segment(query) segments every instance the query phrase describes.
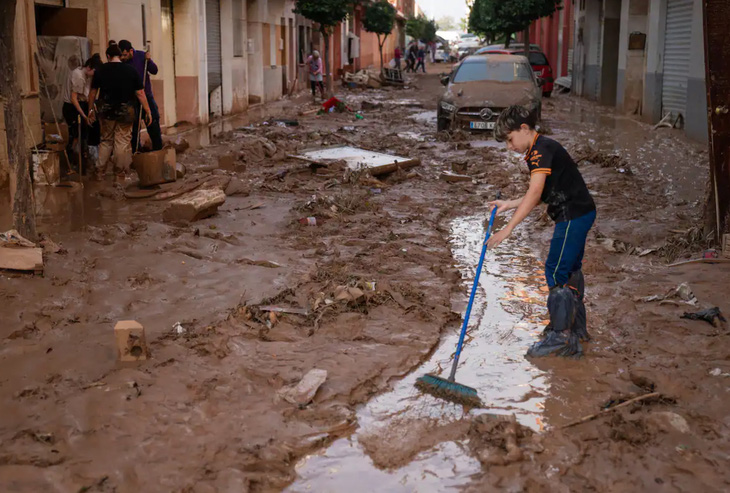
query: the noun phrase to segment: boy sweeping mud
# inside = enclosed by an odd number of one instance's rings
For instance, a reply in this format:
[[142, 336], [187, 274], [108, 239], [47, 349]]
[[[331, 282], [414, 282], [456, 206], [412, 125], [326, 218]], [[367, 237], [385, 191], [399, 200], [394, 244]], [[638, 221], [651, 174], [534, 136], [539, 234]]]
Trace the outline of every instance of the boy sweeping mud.
[[546, 280], [550, 290], [547, 302], [550, 321], [543, 334], [543, 338], [528, 350], [527, 356], [543, 356], [551, 354], [566, 356], [579, 356], [583, 353], [579, 340], [589, 340], [586, 325], [586, 315], [583, 301], [584, 281], [581, 269], [587, 235], [596, 218], [595, 204], [575, 163], [567, 152], [558, 142], [536, 133], [536, 113], [519, 106], [511, 106], [501, 113], [496, 123], [494, 132], [496, 140], [506, 142], [508, 149], [525, 154], [525, 160], [531, 175], [529, 187], [524, 197], [512, 200], [497, 200], [489, 203], [491, 209], [496, 206], [498, 214], [511, 210], [516, 210], [506, 227], [493, 235], [488, 242], [488, 248], [494, 248], [507, 238], [518, 224], [542, 201], [548, 204], [547, 213], [556, 222], [545, 267]]

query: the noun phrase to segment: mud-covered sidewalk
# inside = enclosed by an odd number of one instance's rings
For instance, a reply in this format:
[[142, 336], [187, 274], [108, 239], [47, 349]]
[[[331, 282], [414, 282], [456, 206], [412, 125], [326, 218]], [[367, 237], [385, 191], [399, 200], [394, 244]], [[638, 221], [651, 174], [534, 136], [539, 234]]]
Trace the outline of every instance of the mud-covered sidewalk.
[[[453, 219], [481, 213], [498, 189], [508, 198], [522, 192], [528, 180], [519, 159], [477, 136], [436, 134], [434, 118], [439, 85], [436, 75], [419, 76], [409, 89], [341, 93], [342, 99], [366, 117], [359, 121], [352, 112], [312, 115], [308, 103], [280, 105], [282, 116], [299, 122], [295, 127], [271, 119], [231, 126], [205, 146], [178, 155], [189, 171], [177, 188], [223, 189], [227, 199], [216, 216], [189, 224], [162, 221], [167, 200], [125, 198], [120, 192], [89, 184], [81, 191], [55, 189], [38, 192], [41, 228], [61, 249], [49, 248], [44, 277], [0, 276], [0, 407], [0, 487], [4, 491], [280, 491], [297, 479], [296, 463], [358, 430], [357, 407], [391, 386], [430, 357], [442, 338], [458, 330], [466, 288], [451, 242]], [[722, 491], [727, 488], [728, 426], [726, 422], [727, 328], [678, 318], [683, 312], [716, 305], [727, 314], [728, 267], [694, 264], [668, 269], [667, 262], [704, 249], [697, 227], [705, 190], [707, 153], [666, 130], [657, 131], [570, 97], [545, 102], [545, 128], [575, 155], [598, 204], [598, 221], [586, 255], [589, 330], [594, 337], [581, 361], [550, 359], [532, 362], [548, 384], [515, 392], [514, 404], [533, 401], [537, 418], [532, 425], [477, 413], [403, 426], [398, 433], [371, 439], [371, 444], [403, 436], [398, 453], [364, 442], [363, 452], [378, 466], [393, 471], [443, 442], [455, 443], [478, 464], [481, 472], [460, 482], [475, 491], [506, 488], [531, 491], [582, 490]], [[313, 170], [309, 163], [290, 157], [305, 149], [344, 143], [421, 160], [421, 166], [377, 179], [337, 163]], [[152, 358], [136, 365], [118, 364], [112, 326], [124, 318], [138, 320], [146, 330]], [[500, 248], [518, 260], [520, 242], [538, 254], [545, 252], [551, 228], [546, 217], [536, 213], [520, 233]], [[281, 398], [279, 392], [315, 368], [327, 371], [327, 379], [309, 405], [296, 406]], [[561, 431], [561, 425], [649, 391], [662, 396]], [[697, 307], [673, 298], [664, 303], [640, 301], [644, 297], [665, 293], [685, 281], [697, 297]], [[537, 337], [543, 312], [526, 314], [520, 328]], [[470, 175], [473, 181], [450, 183], [440, 177], [445, 170]], [[541, 279], [523, 272], [525, 286], [539, 293]], [[386, 490], [375, 484], [351, 485], [352, 491]], [[317, 217], [317, 226], [302, 225], [299, 219]], [[508, 405], [492, 412], [509, 416]]]

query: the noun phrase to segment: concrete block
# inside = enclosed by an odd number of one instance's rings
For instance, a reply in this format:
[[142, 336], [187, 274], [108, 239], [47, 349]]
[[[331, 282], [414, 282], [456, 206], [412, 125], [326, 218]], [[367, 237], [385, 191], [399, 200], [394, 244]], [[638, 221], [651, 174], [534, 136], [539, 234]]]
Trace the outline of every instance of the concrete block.
[[168, 221], [194, 221], [208, 217], [216, 213], [219, 206], [225, 202], [226, 194], [219, 188], [214, 189], [203, 189], [192, 192], [172, 201], [163, 213], [163, 220]]
[[118, 321], [114, 328], [115, 339], [117, 347], [119, 360], [123, 362], [131, 362], [135, 361], [146, 360], [149, 356], [144, 329], [142, 325], [132, 320]]
[[234, 171], [235, 169], [237, 159], [234, 154], [229, 154], [225, 155], [219, 156], [218, 161], [218, 168], [223, 170], [230, 171]]

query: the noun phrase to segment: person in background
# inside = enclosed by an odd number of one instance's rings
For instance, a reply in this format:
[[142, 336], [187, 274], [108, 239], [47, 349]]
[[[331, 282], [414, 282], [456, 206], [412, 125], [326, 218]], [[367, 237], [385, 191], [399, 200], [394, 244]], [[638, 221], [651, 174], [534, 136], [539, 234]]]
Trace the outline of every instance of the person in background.
[[423, 71], [423, 73], [426, 73], [425, 63], [425, 59], [426, 55], [425, 47], [418, 47], [417, 54], [417, 63], [415, 67], [414, 72], [418, 72], [419, 67], [421, 67]]
[[121, 62], [121, 51], [118, 45], [112, 45], [107, 48], [106, 54], [110, 61], [94, 72], [89, 95], [89, 121], [93, 124], [97, 117], [94, 108], [96, 97], [100, 92], [98, 113], [101, 121], [101, 142], [99, 150], [99, 162], [97, 168], [97, 179], [103, 179], [113, 150], [118, 183], [123, 181], [129, 171], [132, 160], [131, 137], [132, 127], [136, 118], [135, 106], [137, 101], [142, 105], [147, 125], [151, 125], [152, 121], [151, 112], [145, 94], [144, 87], [138, 73], [132, 66]]
[[394, 53], [395, 64], [395, 68], [399, 70], [401, 69], [401, 64], [402, 52], [399, 46], [396, 46]]
[[417, 48], [413, 41], [409, 46], [407, 50], [406, 57], [406, 65], [405, 72], [415, 72], [415, 68]]
[[[108, 47], [115, 46], [117, 46], [117, 42], [113, 39], [108, 41]], [[107, 56], [107, 62], [111, 61], [108, 55]]]
[[323, 80], [323, 63], [318, 51], [314, 50], [310, 56], [308, 57], [306, 62], [309, 69], [309, 76], [313, 100], [316, 100], [316, 90], [318, 86], [323, 100], [325, 99], [325, 94]]
[[[65, 87], [63, 100], [62, 113], [69, 129], [69, 141], [67, 145], [67, 154], [71, 154], [74, 148], [74, 141], [78, 142], [78, 148], [80, 153], [88, 154], [87, 145], [95, 146], [99, 144], [99, 124], [91, 125], [88, 118], [89, 107], [88, 103], [91, 81], [96, 70], [104, 65], [98, 53], [91, 56], [82, 66], [70, 71], [68, 82]], [[80, 115], [81, 125], [77, 122]]]
[[[147, 131], [151, 141], [153, 150], [159, 150], [163, 147], [160, 124], [160, 119], [159, 110], [155, 100], [151, 86], [150, 75], [156, 75], [159, 71], [158, 67], [152, 59], [149, 51], [145, 52], [134, 49], [130, 41], [122, 39], [119, 43], [119, 47], [122, 53], [121, 60], [132, 65], [144, 82], [144, 89], [146, 98], [151, 112], [151, 124], [147, 125]], [[133, 126], [132, 135], [132, 149], [134, 153], [138, 148], [139, 130], [139, 115], [138, 113]]]
[[436, 63], [436, 59], [437, 43], [434, 41], [429, 44], [430, 50], [431, 59], [431, 63]]

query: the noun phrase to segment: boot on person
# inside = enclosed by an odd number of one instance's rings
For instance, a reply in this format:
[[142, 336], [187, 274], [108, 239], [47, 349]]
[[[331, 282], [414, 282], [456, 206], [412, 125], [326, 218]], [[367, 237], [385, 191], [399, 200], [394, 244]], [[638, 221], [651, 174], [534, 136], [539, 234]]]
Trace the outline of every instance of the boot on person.
[[573, 289], [563, 286], [555, 286], [550, 291], [547, 303], [550, 319], [551, 330], [547, 330], [544, 338], [531, 346], [527, 352], [527, 357], [540, 357], [554, 354], [567, 357], [581, 357], [582, 351], [578, 334], [573, 330], [576, 318], [577, 306], [576, 295]]

